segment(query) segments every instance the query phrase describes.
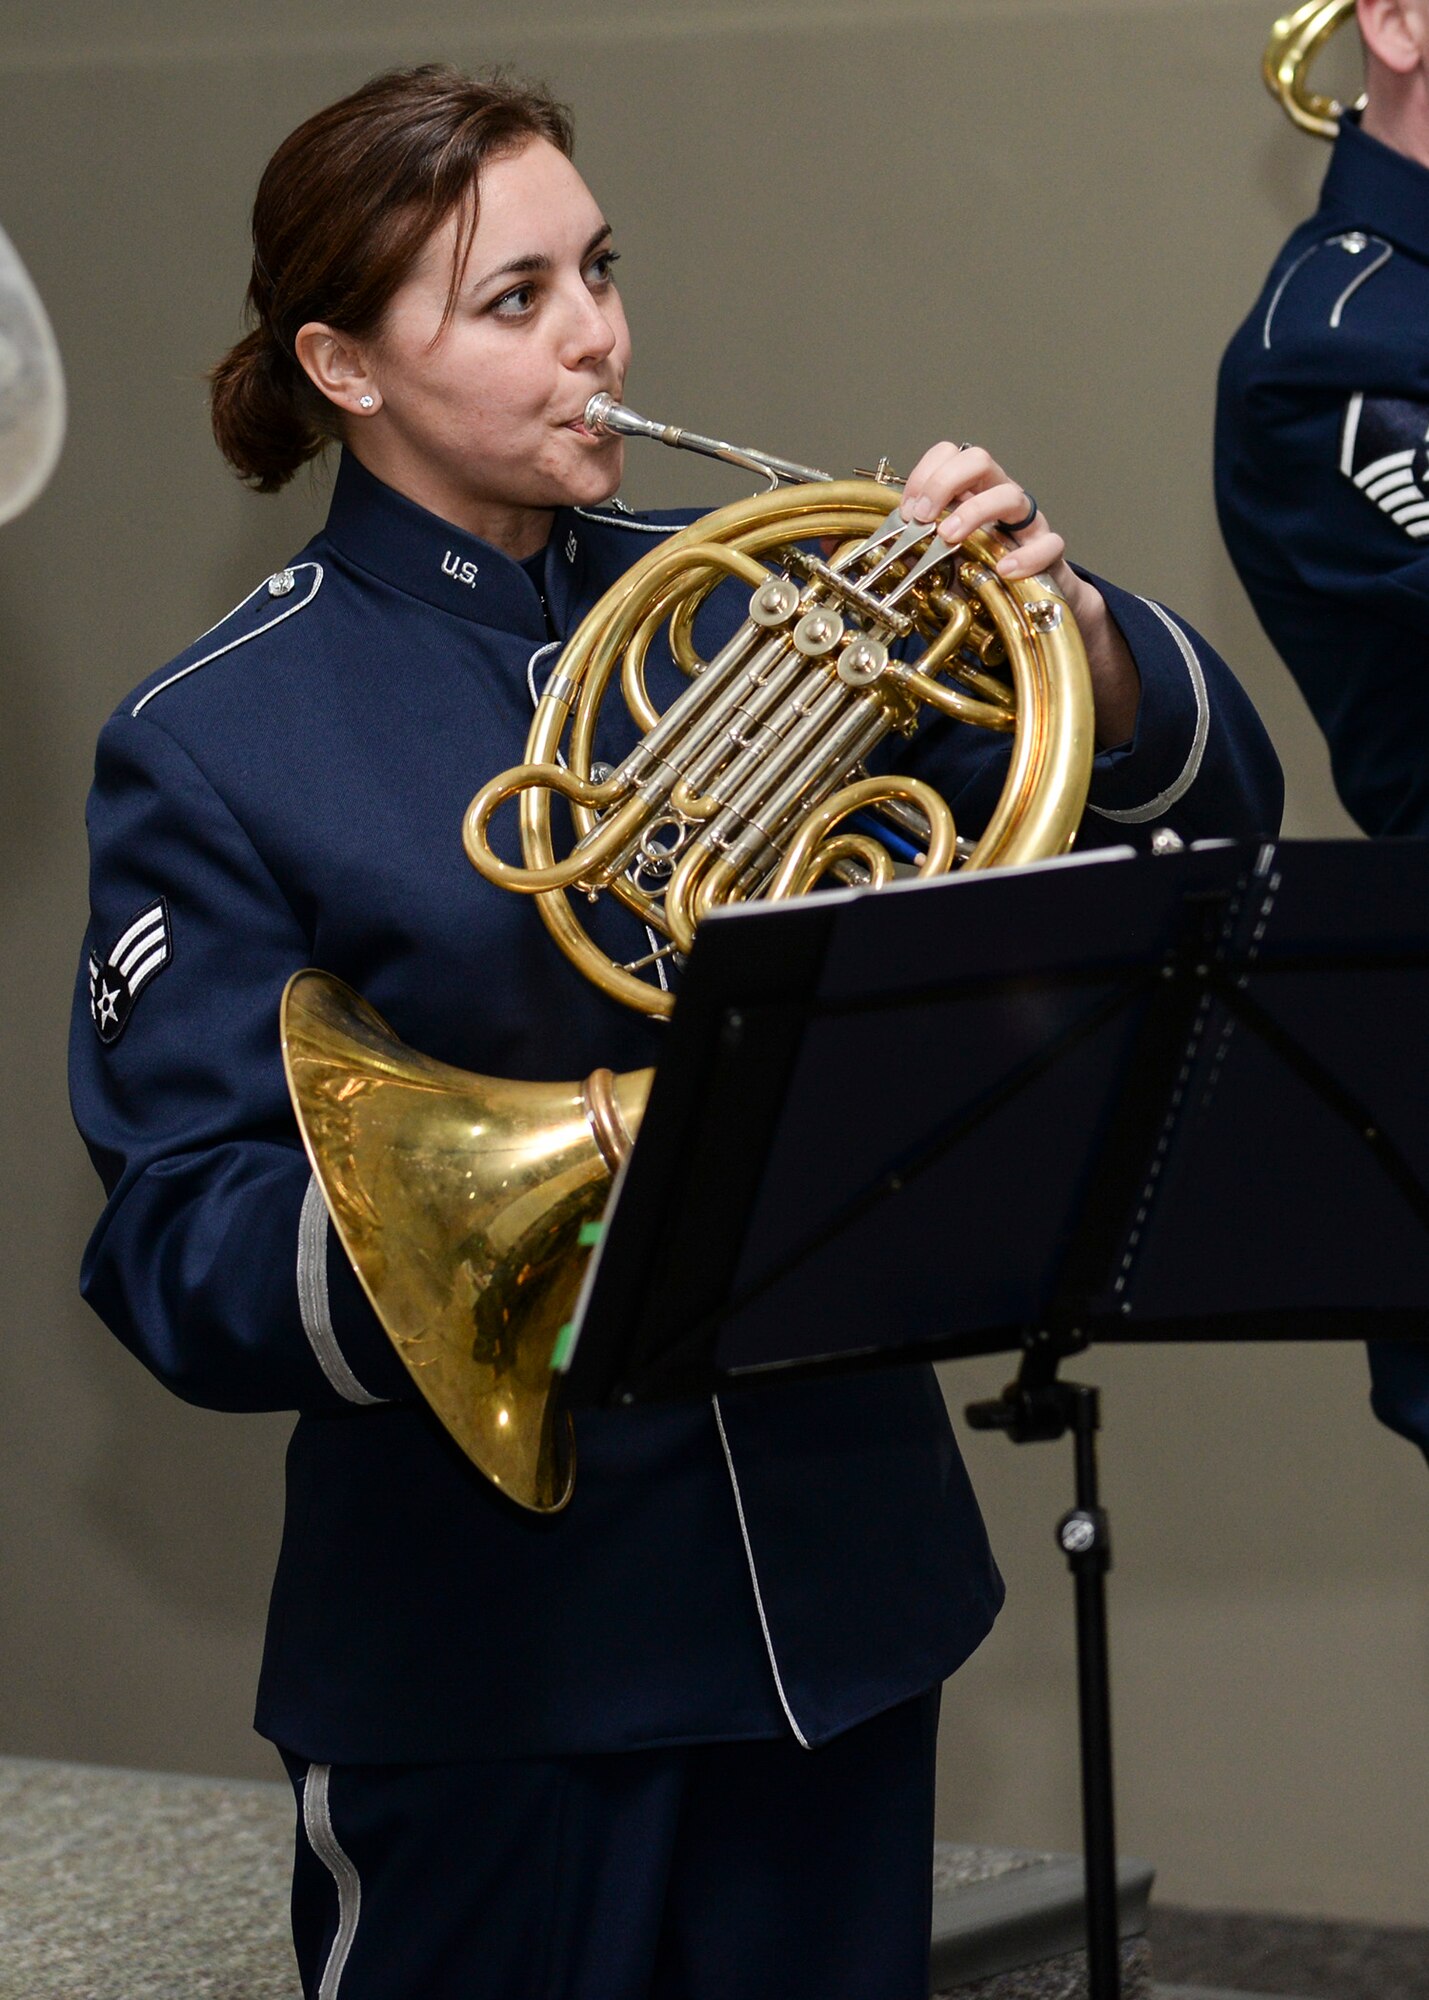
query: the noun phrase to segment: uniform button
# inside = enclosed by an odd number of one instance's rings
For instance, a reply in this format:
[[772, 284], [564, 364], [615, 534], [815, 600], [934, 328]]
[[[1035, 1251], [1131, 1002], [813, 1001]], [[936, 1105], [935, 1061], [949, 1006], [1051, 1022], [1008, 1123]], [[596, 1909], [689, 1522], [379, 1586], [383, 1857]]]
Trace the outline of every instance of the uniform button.
[[287, 595], [295, 588], [296, 579], [292, 569], [283, 569], [268, 578], [267, 586], [270, 596], [275, 598]]

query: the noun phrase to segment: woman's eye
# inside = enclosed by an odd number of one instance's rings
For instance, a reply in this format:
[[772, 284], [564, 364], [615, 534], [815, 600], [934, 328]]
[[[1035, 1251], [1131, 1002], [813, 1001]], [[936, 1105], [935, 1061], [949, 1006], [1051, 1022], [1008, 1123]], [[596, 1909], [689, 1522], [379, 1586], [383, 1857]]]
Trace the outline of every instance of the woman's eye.
[[519, 317], [528, 312], [534, 300], [535, 288], [529, 284], [514, 288], [493, 301], [489, 309], [493, 315], [505, 317]]
[[600, 253], [587, 268], [588, 279], [599, 286], [613, 281], [613, 265], [620, 260], [620, 252], [610, 249]]

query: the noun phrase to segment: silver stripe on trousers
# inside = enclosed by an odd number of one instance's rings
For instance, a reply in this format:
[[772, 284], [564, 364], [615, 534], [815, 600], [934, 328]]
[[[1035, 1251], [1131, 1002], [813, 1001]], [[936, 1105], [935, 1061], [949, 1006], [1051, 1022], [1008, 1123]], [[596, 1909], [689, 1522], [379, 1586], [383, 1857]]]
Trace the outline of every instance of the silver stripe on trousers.
[[333, 1877], [338, 1897], [338, 1927], [318, 1988], [317, 2000], [338, 2000], [340, 1983], [354, 1942], [361, 1909], [361, 1884], [356, 1868], [336, 1837], [330, 1811], [330, 1764], [311, 1764], [308, 1769], [303, 1786], [303, 1819], [305, 1834], [314, 1853]]

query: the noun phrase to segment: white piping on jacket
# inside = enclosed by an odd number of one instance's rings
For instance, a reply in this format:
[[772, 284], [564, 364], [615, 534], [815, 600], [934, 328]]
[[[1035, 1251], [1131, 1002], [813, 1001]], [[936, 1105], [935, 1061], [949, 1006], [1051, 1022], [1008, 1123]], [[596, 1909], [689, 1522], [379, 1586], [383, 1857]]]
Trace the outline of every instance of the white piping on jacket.
[[744, 1511], [739, 1483], [720, 1408], [719, 1398], [715, 1395], [712, 1399], [712, 1406], [732, 1488], [758, 1615], [779, 1700], [787, 1721], [800, 1747], [808, 1750], [810, 1746], [793, 1713], [784, 1688], [765, 1610], [754, 1556]]
[[[312, 584], [306, 595], [288, 606], [274, 617], [250, 631], [241, 634], [175, 673], [147, 692], [133, 707], [130, 714], [136, 717], [153, 698], [182, 679], [250, 640], [274, 628], [312, 602], [321, 586], [324, 574], [322, 565], [314, 560], [291, 566], [291, 572], [295, 577], [300, 570], [311, 569], [314, 573]], [[210, 630], [216, 631], [248, 603], [258, 590], [268, 587], [266, 579]]]
[[1269, 305], [1263, 327], [1262, 340], [1264, 349], [1269, 350], [1271, 346], [1271, 326], [1275, 312], [1290, 281], [1303, 266], [1317, 251], [1325, 246], [1323, 239], [1311, 245], [1294, 261], [1279, 283]]
[[668, 536], [678, 532], [677, 528], [668, 524], [647, 523], [621, 514], [605, 514], [579, 507], [572, 510], [582, 517], [604, 525], [612, 525], [633, 531]]
[[1392, 258], [1394, 248], [1382, 238], [1374, 237], [1369, 239], [1382, 244], [1381, 253], [1373, 262], [1358, 273], [1341, 295], [1331, 313], [1329, 323], [1332, 329], [1339, 329], [1344, 310], [1354, 293]]

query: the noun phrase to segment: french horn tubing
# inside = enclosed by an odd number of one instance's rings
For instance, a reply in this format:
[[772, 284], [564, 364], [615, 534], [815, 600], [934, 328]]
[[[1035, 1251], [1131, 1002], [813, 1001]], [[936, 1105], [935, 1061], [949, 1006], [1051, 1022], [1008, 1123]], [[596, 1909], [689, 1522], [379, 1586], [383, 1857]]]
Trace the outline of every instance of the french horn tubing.
[[[1267, 88], [1299, 130], [1334, 140], [1346, 107], [1336, 99], [1309, 89], [1309, 67], [1333, 33], [1355, 14], [1356, 0], [1308, 0], [1275, 21], [1262, 61], [1262, 75]], [[1366, 107], [1363, 94], [1352, 107], [1357, 113]]]
[[[832, 881], [884, 885], [913, 853], [922, 878], [1052, 857], [1070, 847], [1085, 804], [1095, 742], [1090, 673], [1073, 616], [1051, 579], [1001, 580], [994, 566], [1009, 544], [986, 531], [951, 549], [928, 524], [902, 522], [888, 468], [846, 479], [644, 418], [603, 396], [587, 407], [586, 424], [702, 452], [760, 473], [770, 490], [707, 515], [651, 550], [602, 597], [566, 644], [537, 707], [523, 763], [483, 784], [464, 818], [465, 849], [485, 878], [531, 896], [562, 951], [609, 996], [656, 1016], [674, 1006], [654, 967], [687, 951], [709, 911], [756, 898], [780, 901]], [[596, 1072], [582, 1083], [547, 1085], [478, 1077], [408, 1049], [366, 1001], [332, 976], [309, 968], [290, 980], [281, 1007], [282, 1059], [304, 1144], [338, 1236], [387, 1335], [428, 1405], [473, 1464], [517, 1505], [540, 1514], [560, 1511], [574, 1490], [575, 1438], [559, 1395], [561, 1354], [598, 1220], [637, 1131], [654, 1072]], [[921, 779], [871, 772], [866, 762], [889, 734], [913, 736], [927, 711], [1007, 736], [1011, 751], [1000, 799], [979, 838], [962, 839], [946, 801]], [[615, 963], [586, 933], [570, 902], [610, 892], [661, 940], [645, 961]], [[749, 593], [745, 620], [708, 662], [698, 655], [693, 626], [706, 597], [730, 577]], [[640, 741], [614, 772], [596, 770], [593, 748], [600, 708], [616, 674]], [[652, 706], [644, 669], [660, 630], [689, 683], [662, 715]], [[488, 822], [507, 801], [519, 800], [520, 862], [502, 860], [488, 841]], [[552, 806], [568, 804], [575, 844], [558, 858]]]
[[[653, 1015], [669, 1015], [675, 999], [654, 969], [688, 952], [700, 923], [712, 910], [755, 899], [784, 900], [833, 880], [883, 886], [911, 845], [921, 877], [1048, 858], [1070, 848], [1084, 808], [1094, 748], [1094, 716], [1086, 653], [1065, 600], [1048, 577], [1005, 581], [995, 570], [1009, 543], [983, 530], [952, 549], [930, 523], [904, 523], [888, 476], [841, 479], [638, 416], [606, 395], [594, 397], [584, 415], [589, 428], [652, 438], [762, 471], [771, 490], [708, 514], [640, 559], [596, 604], [566, 646], [538, 704], [522, 763], [487, 780], [468, 807], [463, 836], [469, 860], [488, 881], [533, 897], [560, 950], [608, 996]], [[914, 735], [926, 711], [1009, 736], [1011, 753], [1000, 801], [976, 841], [961, 841], [948, 804], [923, 780], [871, 772], [867, 762], [889, 734]], [[661, 942], [637, 960], [616, 963], [589, 937], [571, 903], [609, 892]], [[708, 595], [731, 577], [749, 590], [746, 619], [710, 661], [697, 654], [693, 625]], [[612, 773], [594, 769], [594, 742], [603, 702], [616, 676], [641, 740]], [[661, 630], [690, 684], [661, 715], [651, 703], [644, 669]], [[499, 807], [519, 800], [520, 862], [498, 855], [488, 829]], [[557, 857], [552, 807], [564, 800], [576, 833], [570, 852]], [[837, 551], [821, 557], [809, 545], [831, 540]]]

